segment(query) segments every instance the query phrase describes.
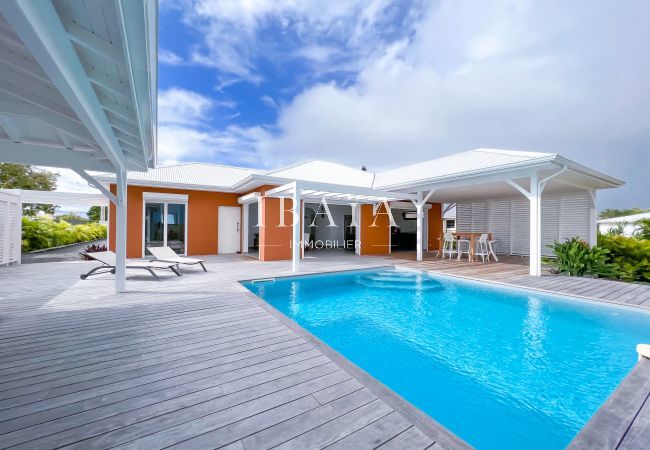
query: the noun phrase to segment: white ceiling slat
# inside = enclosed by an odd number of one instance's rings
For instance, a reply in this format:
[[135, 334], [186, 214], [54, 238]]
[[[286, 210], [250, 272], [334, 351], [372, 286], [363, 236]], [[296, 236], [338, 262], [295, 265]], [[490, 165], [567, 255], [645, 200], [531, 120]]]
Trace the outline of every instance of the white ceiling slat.
[[122, 49], [118, 46], [105, 40], [93, 32], [88, 30], [68, 17], [62, 15], [61, 20], [68, 34], [73, 42], [101, 56], [109, 59], [118, 65], [123, 66], [124, 64]]
[[21, 73], [9, 68], [3, 71], [2, 78], [3, 81], [23, 90], [29, 92], [42, 98], [48, 99], [51, 103], [55, 103], [61, 107], [69, 110], [69, 107], [66, 101], [54, 87], [51, 83], [43, 83], [29, 77], [25, 72]]
[[0, 91], [16, 99], [21, 100], [40, 107], [46, 109], [51, 112], [72, 120], [78, 120], [74, 113], [74, 112], [49, 98], [40, 96], [7, 82], [3, 79], [0, 79]]
[[80, 122], [57, 114], [53, 114], [48, 110], [37, 105], [4, 99], [0, 98], [0, 109], [1, 113], [25, 117], [33, 117], [55, 128], [72, 135], [79, 139], [84, 141], [90, 144], [94, 144], [94, 141]]
[[3, 116], [0, 115], [0, 126], [6, 133], [13, 142], [21, 142], [20, 133], [16, 128], [14, 124], [9, 117]]
[[0, 142], [0, 161], [23, 164], [27, 161], [31, 164], [53, 167], [77, 167], [81, 166], [93, 171], [107, 171], [114, 170], [113, 164], [107, 160], [101, 160], [102, 154], [98, 152], [98, 157], [94, 154], [61, 149], [57, 151], [46, 146], [23, 143]]
[[131, 94], [129, 88], [124, 84], [116, 81], [106, 74], [100, 72], [96, 69], [92, 68], [86, 68], [86, 73], [90, 81], [94, 84], [112, 93], [120, 96], [129, 101], [131, 100]]
[[136, 123], [134, 111], [124, 107], [123, 105], [117, 103], [113, 100], [101, 95], [98, 98], [101, 105], [104, 109], [120, 117], [129, 123], [135, 124]]
[[123, 135], [128, 136], [135, 139], [139, 139], [139, 136], [137, 134], [137, 130], [121, 121], [116, 121], [114, 117], [109, 117], [109, 122], [110, 120], [111, 125], [116, 132], [116, 137], [118, 132]]
[[33, 77], [44, 83], [49, 83], [47, 76], [36, 62], [31, 59], [19, 54], [18, 52], [10, 50], [6, 45], [0, 45], [0, 62], [10, 65], [15, 69], [28, 74]]

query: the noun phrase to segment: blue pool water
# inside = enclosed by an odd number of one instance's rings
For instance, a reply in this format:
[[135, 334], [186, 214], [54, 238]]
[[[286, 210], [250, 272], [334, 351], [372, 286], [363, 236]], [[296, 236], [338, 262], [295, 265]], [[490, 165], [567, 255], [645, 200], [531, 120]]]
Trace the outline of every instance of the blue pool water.
[[391, 268], [279, 279], [267, 282], [244, 283], [246, 287], [468, 442], [478, 448], [552, 449], [565, 447], [636, 363], [635, 344], [650, 341], [650, 314], [546, 295], [531, 291], [508, 289]]

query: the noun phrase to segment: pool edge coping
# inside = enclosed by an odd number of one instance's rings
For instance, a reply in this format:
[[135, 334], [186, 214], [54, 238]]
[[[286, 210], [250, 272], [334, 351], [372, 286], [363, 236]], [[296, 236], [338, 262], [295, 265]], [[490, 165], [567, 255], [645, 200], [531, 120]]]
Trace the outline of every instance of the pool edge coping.
[[[250, 280], [238, 281], [245, 290], [245, 294], [252, 300], [259, 305], [306, 341], [313, 345], [342, 369], [347, 372], [386, 404], [409, 420], [421, 431], [438, 444], [445, 448], [462, 448], [469, 449], [474, 448], [447, 428], [425, 413], [350, 360], [267, 302], [246, 288], [242, 283]], [[312, 275], [364, 270], [365, 269], [350, 269], [327, 272], [296, 274], [275, 278], [289, 278], [304, 275]], [[375, 267], [390, 267], [394, 265], [387, 264]]]

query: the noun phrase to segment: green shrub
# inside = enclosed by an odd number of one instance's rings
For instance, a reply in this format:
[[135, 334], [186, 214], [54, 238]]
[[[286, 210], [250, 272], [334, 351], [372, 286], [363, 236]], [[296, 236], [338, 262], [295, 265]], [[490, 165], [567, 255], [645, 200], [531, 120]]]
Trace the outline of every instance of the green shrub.
[[47, 218], [33, 219], [23, 217], [22, 222], [22, 251], [30, 251], [89, 241], [106, 238], [107, 232], [106, 227], [97, 223], [90, 223], [86, 224], [72, 225], [64, 221], [55, 221]]
[[588, 273], [596, 275], [607, 272], [607, 268], [605, 264], [607, 251], [598, 247], [590, 247], [587, 242], [576, 237], [561, 242], [556, 241], [548, 247], [553, 249], [556, 258], [545, 261], [553, 266], [558, 273], [564, 273], [573, 276], [582, 276]]
[[638, 239], [646, 240], [650, 240], [650, 219], [642, 219], [636, 222], [637, 228], [635, 235]]
[[607, 250], [606, 262], [613, 272], [615, 277], [628, 281], [637, 281], [650, 282], [650, 240], [638, 239], [632, 237], [605, 235], [602, 234], [598, 236], [598, 246]]

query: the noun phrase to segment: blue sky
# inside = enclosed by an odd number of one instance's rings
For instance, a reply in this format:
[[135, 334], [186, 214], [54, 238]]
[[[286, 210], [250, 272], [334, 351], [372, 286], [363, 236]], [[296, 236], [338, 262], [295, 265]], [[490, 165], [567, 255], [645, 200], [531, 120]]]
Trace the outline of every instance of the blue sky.
[[290, 0], [162, 0], [159, 13], [159, 153], [161, 162], [201, 161], [257, 167], [270, 167], [316, 158], [379, 170], [479, 147], [558, 152], [574, 160], [628, 181], [628, 187], [600, 195], [599, 206], [650, 206], [648, 164], [650, 146], [650, 3], [642, 0], [573, 2], [515, 0], [482, 2], [458, 0], [421, 1], [357, 0], [302, 1]]

